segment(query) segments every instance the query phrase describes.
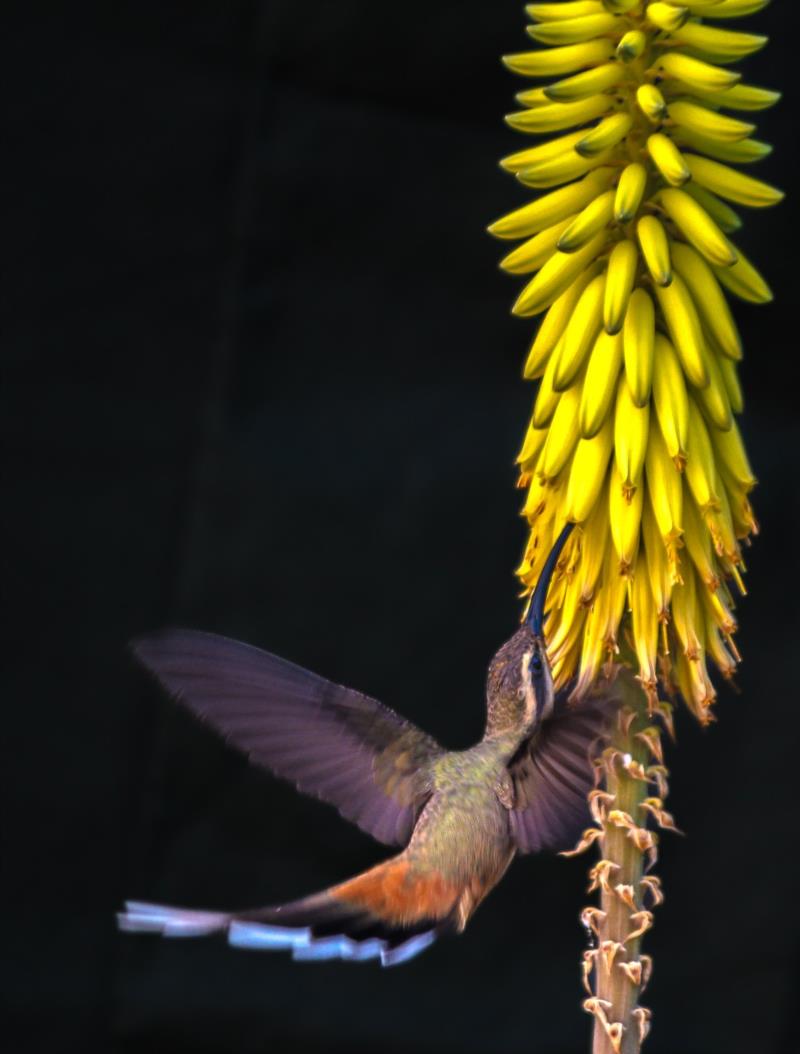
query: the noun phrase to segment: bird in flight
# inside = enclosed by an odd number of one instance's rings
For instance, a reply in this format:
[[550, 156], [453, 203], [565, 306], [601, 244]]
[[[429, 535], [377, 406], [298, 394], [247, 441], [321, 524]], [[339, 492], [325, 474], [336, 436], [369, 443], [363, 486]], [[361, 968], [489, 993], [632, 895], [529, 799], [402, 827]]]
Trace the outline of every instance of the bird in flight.
[[532, 597], [527, 618], [489, 663], [486, 692], [487, 716], [484, 737], [469, 750], [447, 751], [426, 733], [374, 699], [328, 681], [264, 651], [219, 636], [186, 630], [168, 630], [134, 642], [134, 655], [176, 699], [257, 764], [338, 808], [343, 816], [386, 845], [403, 847], [398, 854], [339, 885], [282, 905], [232, 912], [193, 910], [129, 901], [117, 919], [122, 930], [185, 938], [222, 934], [233, 947], [291, 950], [294, 960], [379, 960], [385, 967], [409, 960], [446, 933], [461, 933], [481, 901], [497, 884], [516, 854], [570, 848], [589, 820], [586, 797], [593, 784], [592, 753], [603, 740], [613, 704], [611, 689], [574, 702], [555, 692], [543, 636], [544, 605], [549, 583], [569, 531], [567, 526], [555, 544]]

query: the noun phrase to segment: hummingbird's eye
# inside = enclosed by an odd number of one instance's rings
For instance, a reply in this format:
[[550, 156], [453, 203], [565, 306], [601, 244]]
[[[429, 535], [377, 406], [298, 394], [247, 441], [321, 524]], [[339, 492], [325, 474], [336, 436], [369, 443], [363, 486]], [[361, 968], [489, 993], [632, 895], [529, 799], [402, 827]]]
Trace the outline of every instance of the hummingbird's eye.
[[543, 663], [541, 657], [538, 653], [534, 653], [531, 659], [530, 667], [534, 676], [541, 676], [543, 669]]

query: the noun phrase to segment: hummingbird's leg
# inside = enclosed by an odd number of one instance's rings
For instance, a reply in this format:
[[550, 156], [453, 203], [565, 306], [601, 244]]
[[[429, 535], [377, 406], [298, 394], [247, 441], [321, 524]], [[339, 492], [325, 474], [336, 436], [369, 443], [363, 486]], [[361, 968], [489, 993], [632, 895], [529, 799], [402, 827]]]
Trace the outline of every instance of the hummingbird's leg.
[[494, 787], [494, 791], [502, 805], [508, 810], [512, 810], [514, 803], [514, 799], [513, 782], [508, 772], [504, 772], [496, 781]]

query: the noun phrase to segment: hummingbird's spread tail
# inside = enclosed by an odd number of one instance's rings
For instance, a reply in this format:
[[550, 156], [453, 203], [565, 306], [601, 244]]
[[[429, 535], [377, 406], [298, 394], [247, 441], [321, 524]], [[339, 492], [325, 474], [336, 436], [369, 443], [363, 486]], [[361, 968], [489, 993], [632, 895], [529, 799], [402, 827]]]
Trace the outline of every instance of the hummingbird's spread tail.
[[125, 911], [118, 916], [120, 928], [130, 932], [152, 932], [171, 937], [192, 937], [225, 934], [231, 946], [264, 950], [291, 949], [294, 960], [326, 960], [365, 961], [378, 958], [383, 966], [392, 966], [412, 958], [433, 943], [442, 933], [457, 931], [456, 914], [462, 891], [437, 872], [413, 873], [403, 853], [343, 883], [317, 894], [281, 906], [234, 914], [188, 910], [138, 902], [126, 902]]

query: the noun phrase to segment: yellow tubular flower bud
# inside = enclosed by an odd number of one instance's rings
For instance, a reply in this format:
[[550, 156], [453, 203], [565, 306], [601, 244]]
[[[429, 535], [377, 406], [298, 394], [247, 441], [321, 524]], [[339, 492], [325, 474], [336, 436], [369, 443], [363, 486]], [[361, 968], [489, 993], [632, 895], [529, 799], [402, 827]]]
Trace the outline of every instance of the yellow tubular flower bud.
[[577, 153], [584, 157], [591, 157], [601, 153], [617, 145], [629, 132], [633, 123], [632, 117], [625, 113], [615, 113], [605, 118], [576, 144], [575, 149]]
[[550, 3], [534, 3], [526, 5], [525, 9], [527, 14], [532, 20], [540, 22], [580, 17], [587, 15], [602, 13], [604, 9], [602, 0], [560, 0], [560, 2]]
[[658, 202], [690, 243], [694, 245], [702, 255], [712, 263], [722, 267], [729, 266], [736, 262], [737, 255], [731, 244], [725, 237], [713, 221], [697, 202], [684, 192], [676, 189], [666, 189], [659, 194]]
[[649, 435], [649, 403], [639, 408], [634, 401], [624, 376], [618, 386], [614, 420], [615, 424], [614, 441], [616, 463], [622, 480], [626, 497], [630, 498], [641, 484], [642, 472], [644, 467]]
[[709, 382], [702, 329], [694, 304], [683, 280], [676, 274], [668, 287], [656, 287], [657, 298], [674, 346], [687, 377], [697, 387], [705, 387]]
[[611, 335], [603, 331], [596, 338], [588, 364], [579, 411], [579, 426], [583, 438], [591, 438], [597, 434], [609, 416], [617, 388], [617, 381], [622, 361], [622, 334]]
[[685, 464], [689, 414], [688, 397], [683, 371], [671, 343], [659, 333], [656, 338], [657, 352], [654, 357], [653, 388], [653, 403], [658, 421], [669, 455], [681, 470]]
[[637, 213], [641, 204], [647, 181], [647, 171], [643, 164], [634, 163], [626, 166], [620, 176], [616, 191], [614, 206], [614, 216], [617, 222], [626, 223], [633, 219]]
[[655, 332], [655, 313], [652, 299], [644, 289], [634, 289], [630, 299], [624, 321], [624, 352], [625, 374], [632, 398], [637, 407], [646, 406], [650, 398], [653, 372]]
[[603, 316], [605, 331], [610, 334], [618, 333], [621, 329], [625, 318], [636, 275], [638, 260], [638, 251], [635, 244], [629, 240], [621, 240], [614, 248], [609, 256], [604, 301]]
[[644, 33], [638, 30], [632, 30], [624, 34], [619, 43], [616, 50], [617, 57], [623, 62], [627, 63], [631, 62], [640, 57], [647, 45], [647, 38]]
[[636, 97], [639, 108], [652, 124], [659, 124], [665, 117], [667, 113], [667, 107], [663, 96], [657, 87], [651, 84], [644, 84], [637, 89]]
[[742, 222], [738, 214], [718, 197], [698, 184], [690, 181], [683, 188], [708, 214], [724, 234], [733, 233], [741, 228]]
[[674, 186], [681, 186], [691, 178], [692, 174], [681, 153], [672, 140], [662, 133], [655, 133], [647, 139], [647, 149], [659, 172], [668, 183]]
[[664, 31], [672, 33], [684, 25], [690, 13], [687, 7], [679, 6], [664, 2], [654, 2], [648, 4], [645, 11], [645, 15], [648, 21]]
[[599, 275], [590, 282], [579, 299], [565, 332], [564, 340], [556, 362], [553, 383], [555, 391], [562, 391], [571, 385], [584, 362], [587, 354], [602, 324], [602, 307], [606, 280], [604, 275]]
[[583, 209], [564, 231], [560, 237], [557, 244], [559, 250], [566, 253], [573, 252], [585, 245], [587, 241], [609, 224], [613, 216], [613, 208], [615, 191], [609, 190], [597, 198]]
[[570, 470], [565, 509], [565, 518], [573, 522], [582, 523], [587, 519], [605, 485], [607, 468], [613, 445], [613, 419], [607, 415], [605, 422], [599, 432], [591, 438], [581, 438], [577, 445]]
[[524, 366], [524, 376], [540, 382], [517, 463], [530, 535], [518, 575], [530, 591], [564, 523], [578, 522], [553, 582], [545, 629], [556, 681], [577, 696], [588, 690], [622, 640], [631, 642], [653, 704], [658, 671], [670, 673], [699, 720], [708, 721], [714, 694], [706, 665], [708, 657], [728, 677], [739, 656], [729, 638], [735, 627], [728, 581], [742, 588], [740, 543], [758, 529], [748, 496], [756, 481], [734, 419], [744, 404], [737, 366], [744, 352], [728, 298], [764, 304], [773, 296], [765, 280], [728, 237], [742, 227], [744, 211], [778, 205], [784, 193], [740, 169], [767, 156], [771, 148], [756, 138], [753, 115], [778, 101], [778, 92], [744, 83], [733, 64], [763, 46], [766, 38], [730, 27], [730, 20], [760, 10], [766, 0], [566, 0], [528, 3], [529, 35], [540, 46], [504, 58], [507, 68], [530, 81], [516, 94], [520, 109], [506, 118], [512, 129], [542, 138], [505, 157], [500, 166], [539, 194], [490, 226], [492, 235], [516, 243], [502, 256], [502, 271], [524, 279], [513, 313], [541, 317]]
[[655, 216], [645, 215], [639, 221], [637, 227], [637, 235], [644, 259], [653, 281], [657, 286], [664, 287], [669, 285], [672, 281], [672, 275], [669, 246], [666, 231], [663, 225]]

